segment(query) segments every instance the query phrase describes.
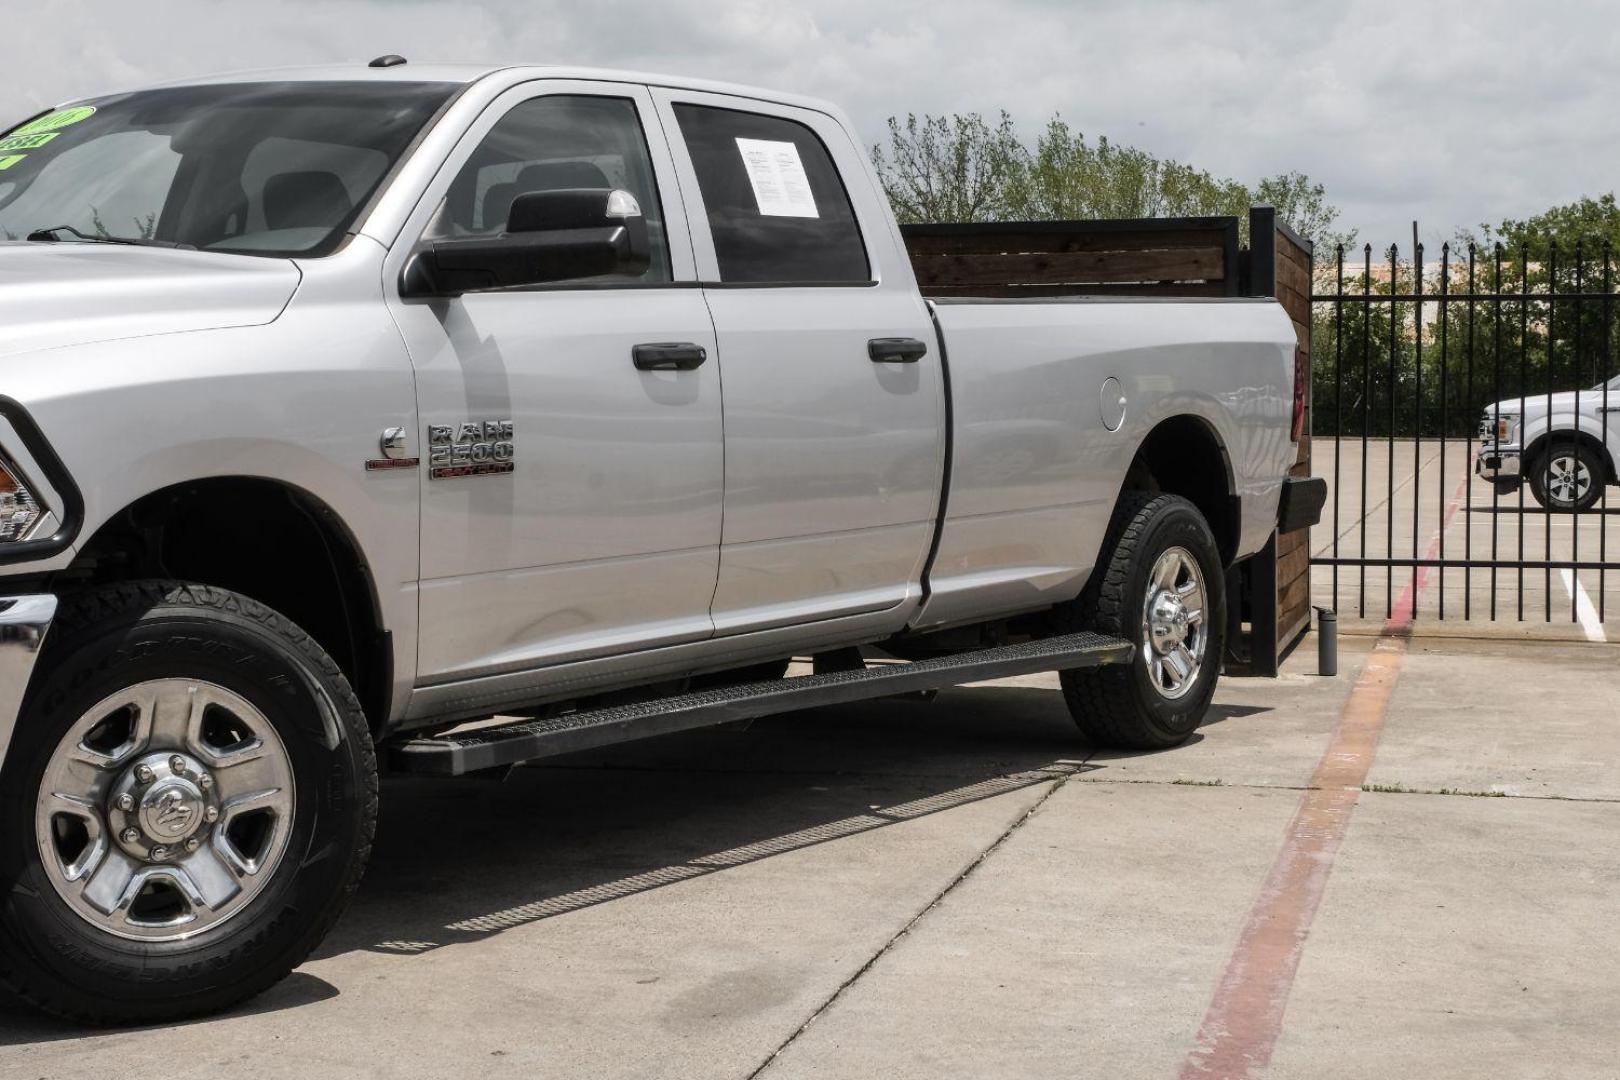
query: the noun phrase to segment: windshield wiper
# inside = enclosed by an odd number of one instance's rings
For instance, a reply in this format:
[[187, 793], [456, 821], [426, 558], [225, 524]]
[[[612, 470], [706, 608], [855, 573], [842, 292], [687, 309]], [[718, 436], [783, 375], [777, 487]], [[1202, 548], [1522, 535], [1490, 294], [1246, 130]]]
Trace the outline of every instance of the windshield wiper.
[[56, 234], [67, 233], [84, 242], [116, 244], [134, 246], [148, 246], [190, 250], [195, 250], [194, 245], [146, 238], [136, 238], [86, 234], [71, 225], [60, 225], [36, 230], [29, 233], [26, 238], [29, 242], [60, 242], [61, 237]]

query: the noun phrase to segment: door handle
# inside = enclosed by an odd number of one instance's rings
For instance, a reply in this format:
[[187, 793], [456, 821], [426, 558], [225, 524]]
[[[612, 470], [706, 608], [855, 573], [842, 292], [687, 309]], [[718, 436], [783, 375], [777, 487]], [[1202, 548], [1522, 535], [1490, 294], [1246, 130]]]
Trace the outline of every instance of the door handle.
[[691, 343], [649, 343], [634, 346], [632, 350], [633, 361], [636, 368], [646, 371], [656, 371], [665, 370], [684, 371], [696, 369], [705, 362], [707, 354], [702, 346]]
[[872, 338], [868, 343], [868, 353], [871, 360], [878, 363], [915, 363], [927, 354], [927, 345], [915, 338]]

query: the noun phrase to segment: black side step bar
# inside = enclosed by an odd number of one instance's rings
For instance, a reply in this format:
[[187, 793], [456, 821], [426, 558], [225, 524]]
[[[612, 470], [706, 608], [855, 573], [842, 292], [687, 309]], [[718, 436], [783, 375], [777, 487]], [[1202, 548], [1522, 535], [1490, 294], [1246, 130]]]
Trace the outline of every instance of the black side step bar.
[[410, 739], [393, 748], [391, 760], [397, 771], [419, 774], [454, 776], [621, 742], [798, 710], [1046, 671], [1097, 667], [1131, 661], [1135, 647], [1125, 640], [1084, 632], [919, 661], [759, 682], [429, 738]]

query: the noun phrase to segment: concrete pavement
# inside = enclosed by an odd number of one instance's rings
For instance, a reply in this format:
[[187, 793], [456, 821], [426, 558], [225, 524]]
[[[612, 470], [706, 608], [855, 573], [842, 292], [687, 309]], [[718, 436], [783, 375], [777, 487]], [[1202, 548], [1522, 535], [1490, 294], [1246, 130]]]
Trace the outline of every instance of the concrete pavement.
[[[655, 741], [518, 771], [507, 783], [388, 781], [378, 848], [359, 900], [317, 957], [260, 1001], [226, 1016], [159, 1030], [88, 1032], [0, 1003], [0, 1076], [11, 1077], [451, 1077], [1174, 1077], [1182, 1072], [1298, 812], [1374, 642], [1347, 637], [1339, 679], [1317, 678], [1309, 647], [1293, 655], [1279, 680], [1224, 680], [1209, 722], [1187, 747], [1148, 756], [1093, 753], [1075, 737], [1051, 676], [945, 692], [933, 703], [885, 701]], [[1614, 645], [1417, 640], [1410, 645], [1371, 766], [1288, 985], [1266, 1077], [1614, 1077], [1620, 1044], [1620, 901], [1620, 755]]]

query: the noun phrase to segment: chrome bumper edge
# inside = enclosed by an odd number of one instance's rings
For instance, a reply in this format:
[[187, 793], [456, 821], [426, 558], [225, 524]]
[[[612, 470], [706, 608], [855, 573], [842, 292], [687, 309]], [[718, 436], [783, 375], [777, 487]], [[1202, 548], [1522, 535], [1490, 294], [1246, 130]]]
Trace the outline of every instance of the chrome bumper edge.
[[0, 598], [0, 766], [4, 763], [36, 662], [57, 611], [58, 599], [50, 594]]
[[1483, 479], [1505, 481], [1522, 479], [1521, 462], [1521, 453], [1518, 449], [1508, 450], [1497, 450], [1486, 448], [1480, 451], [1476, 460], [1475, 473]]

